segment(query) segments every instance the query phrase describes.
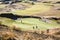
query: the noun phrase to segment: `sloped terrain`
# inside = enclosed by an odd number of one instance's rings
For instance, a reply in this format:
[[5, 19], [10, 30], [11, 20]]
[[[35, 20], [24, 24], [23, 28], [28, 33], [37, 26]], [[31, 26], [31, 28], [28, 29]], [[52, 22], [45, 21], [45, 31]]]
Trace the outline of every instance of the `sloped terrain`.
[[60, 40], [60, 0], [42, 0], [44, 1], [40, 0], [37, 0], [33, 1], [35, 0], [30, 1], [26, 0], [26, 1], [16, 3], [8, 4], [4, 4], [0, 3], [0, 40]]
[[41, 33], [36, 33], [39, 31], [35, 32], [37, 31], [33, 32], [31, 32], [18, 30], [14, 28], [15, 29], [10, 29], [10, 28], [4, 25], [1, 25], [0, 23], [0, 40], [60, 40], [60, 29], [57, 30], [55, 29], [50, 32], [55, 31], [55, 33], [49, 34], [49, 32], [45, 34], [44, 33], [42, 30]]

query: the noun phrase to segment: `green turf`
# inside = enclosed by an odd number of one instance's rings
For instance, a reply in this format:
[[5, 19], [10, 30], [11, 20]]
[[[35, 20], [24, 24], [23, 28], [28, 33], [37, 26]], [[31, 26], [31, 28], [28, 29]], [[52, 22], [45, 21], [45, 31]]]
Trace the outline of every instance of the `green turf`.
[[[27, 27], [27, 29], [26, 30], [28, 29], [36, 30], [37, 29], [37, 30], [45, 30], [45, 29], [51, 29], [52, 28], [60, 27], [60, 25], [56, 23], [56, 21], [55, 20], [52, 20], [50, 21], [51, 23], [47, 23], [45, 22], [40, 19], [40, 20], [39, 19], [35, 19], [35, 18], [25, 18], [25, 19], [22, 19], [22, 23], [23, 25], [21, 25], [23, 27], [25, 28], [25, 26]], [[18, 24], [21, 23], [20, 20], [17, 21], [19, 22]], [[36, 28], [36, 26], [38, 26], [38, 28]], [[32, 28], [35, 27], [35, 29]], [[24, 25], [26, 25], [24, 26]], [[28, 27], [30, 27], [28, 28]], [[19, 25], [20, 26], [20, 25]], [[28, 26], [27, 25], [28, 25]], [[32, 25], [32, 26], [31, 26]]]
[[[60, 25], [55, 22], [57, 21], [53, 20], [49, 21], [52, 23], [49, 23], [45, 22], [40, 19], [41, 20], [34, 18], [26, 18], [15, 20], [13, 20], [5, 18], [0, 18], [1, 22], [0, 20], [0, 23], [8, 26], [13, 28], [14, 27], [18, 28], [19, 29], [28, 31], [29, 30], [43, 30], [56, 28], [60, 27]], [[37, 29], [36, 27], [37, 25]], [[21, 22], [21, 20], [22, 20], [22, 21]]]

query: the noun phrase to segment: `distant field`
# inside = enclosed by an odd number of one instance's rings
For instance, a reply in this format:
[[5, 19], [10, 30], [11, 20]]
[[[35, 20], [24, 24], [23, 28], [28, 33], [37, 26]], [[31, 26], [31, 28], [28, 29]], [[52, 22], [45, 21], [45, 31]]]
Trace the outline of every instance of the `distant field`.
[[26, 18], [14, 20], [9, 19], [5, 18], [0, 18], [0, 23], [8, 26], [13, 28], [14, 27], [15, 27], [22, 30], [27, 30], [25, 31], [30, 30], [44, 30], [48, 29], [59, 28], [60, 27], [60, 23], [59, 25], [56, 20], [49, 20], [48, 19], [49, 23], [45, 22], [40, 19], [39, 21], [39, 19], [31, 18]]
[[[33, 15], [40, 16], [60, 16], [59, 13], [60, 15], [60, 11], [59, 10], [55, 10], [53, 6], [53, 5], [58, 6], [60, 5], [58, 4], [46, 3], [35, 3], [35, 5], [31, 5], [31, 7], [29, 3], [30, 8], [26, 8], [25, 10], [17, 10], [12, 12], [13, 14], [22, 15], [32, 15], [35, 16]], [[28, 6], [27, 3], [26, 5]], [[22, 2], [22, 4], [23, 4], [23, 3]], [[58, 8], [58, 7], [57, 6], [57, 8]]]
[[[27, 3], [15, 3], [18, 5], [26, 5], [24, 6], [29, 7], [23, 10], [21, 10], [11, 9], [14, 11], [8, 12], [0, 12], [3, 13], [12, 13], [18, 15], [26, 15], [39, 16], [59, 16], [60, 17], [59, 13], [60, 15], [60, 10], [55, 10], [54, 5], [58, 7], [56, 7], [57, 9], [60, 5], [60, 4], [56, 4], [48, 3], [35, 3], [35, 5], [34, 5]], [[7, 5], [0, 5], [0, 8], [3, 8]], [[7, 10], [7, 9], [6, 8], [6, 10]]]
[[24, 10], [17, 10], [13, 12], [14, 14], [25, 15], [32, 15], [40, 13], [43, 13], [50, 10], [51, 6], [45, 6], [44, 4], [40, 3], [36, 3], [36, 4], [31, 6], [31, 7]]

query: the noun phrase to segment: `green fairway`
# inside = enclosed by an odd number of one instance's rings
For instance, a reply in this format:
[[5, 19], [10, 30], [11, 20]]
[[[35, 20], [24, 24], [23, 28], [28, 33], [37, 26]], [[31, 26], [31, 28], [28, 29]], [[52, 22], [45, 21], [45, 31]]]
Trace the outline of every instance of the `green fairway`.
[[34, 18], [24, 18], [16, 20], [13, 20], [5, 18], [0, 18], [1, 22], [0, 20], [0, 23], [8, 26], [13, 28], [14, 27], [18, 28], [18, 29], [26, 31], [24, 30], [28, 31], [29, 30], [44, 30], [48, 29], [59, 28], [60, 26], [55, 20], [50, 20], [51, 23], [49, 23], [45, 22], [40, 19], [41, 20]]
[[[53, 20], [49, 21], [52, 23], [47, 23], [41, 20], [42, 19], [38, 20], [40, 19], [30, 18], [25, 18], [23, 19], [22, 20], [22, 24], [18, 26], [22, 26], [24, 29], [26, 26], [27, 29], [25, 30], [33, 29], [31, 30], [40, 30], [51, 29], [55, 28], [60, 27], [60, 25], [55, 22], [57, 21]], [[17, 22], [21, 23], [21, 21], [19, 19]], [[37, 29], [36, 27], [37, 25]], [[34, 29], [33, 28], [34, 26]]]

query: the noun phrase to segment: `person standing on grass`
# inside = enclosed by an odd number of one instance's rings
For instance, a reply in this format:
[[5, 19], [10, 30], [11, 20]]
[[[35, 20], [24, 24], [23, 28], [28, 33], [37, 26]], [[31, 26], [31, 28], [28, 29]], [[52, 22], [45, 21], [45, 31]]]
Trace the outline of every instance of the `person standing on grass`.
[[22, 21], [22, 17], [21, 19], [20, 17], [21, 23], [24, 23]]
[[22, 19], [21, 22], [22, 24]]
[[49, 29], [47, 29], [47, 33], [49, 33]]
[[33, 25], [33, 29], [36, 29], [34, 27]]
[[36, 30], [38, 27], [39, 26], [36, 26]]

